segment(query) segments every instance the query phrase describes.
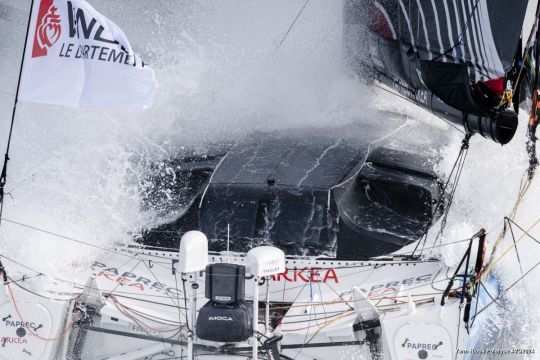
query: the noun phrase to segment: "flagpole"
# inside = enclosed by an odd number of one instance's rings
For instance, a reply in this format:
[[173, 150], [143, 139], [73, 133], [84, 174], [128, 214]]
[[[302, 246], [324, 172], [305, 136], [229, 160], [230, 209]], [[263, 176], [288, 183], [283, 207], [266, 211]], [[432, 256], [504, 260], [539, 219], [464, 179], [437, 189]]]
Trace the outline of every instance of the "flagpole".
[[[34, 0], [31, 0], [29, 15], [27, 25], [23, 51], [22, 58], [19, 70], [19, 74], [15, 96], [12, 113], [10, 128], [9, 132], [7, 145], [2, 170], [0, 174], [0, 225], [2, 220], [2, 215], [4, 203], [4, 187], [6, 183], [7, 171], [7, 165], [9, 160], [9, 152], [10, 148], [13, 129], [16, 114], [18, 99], [19, 91], [22, 75], [27, 45], [29, 34], [30, 26], [34, 4]], [[0, 266], [1, 269], [1, 263]]]

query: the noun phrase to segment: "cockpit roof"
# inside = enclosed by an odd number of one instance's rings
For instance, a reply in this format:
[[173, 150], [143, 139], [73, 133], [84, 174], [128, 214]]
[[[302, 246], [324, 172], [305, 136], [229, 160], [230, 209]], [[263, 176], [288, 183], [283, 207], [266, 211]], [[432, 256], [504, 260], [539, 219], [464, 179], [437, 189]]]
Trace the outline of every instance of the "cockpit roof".
[[258, 134], [249, 140], [235, 145], [215, 170], [211, 183], [216, 185], [233, 184], [264, 185], [270, 184], [279, 187], [287, 187], [308, 188], [326, 190], [342, 181], [349, 172], [359, 163], [363, 162], [367, 154], [369, 141], [366, 136], [358, 138], [343, 134], [318, 134], [292, 131], [287, 133], [272, 133]]

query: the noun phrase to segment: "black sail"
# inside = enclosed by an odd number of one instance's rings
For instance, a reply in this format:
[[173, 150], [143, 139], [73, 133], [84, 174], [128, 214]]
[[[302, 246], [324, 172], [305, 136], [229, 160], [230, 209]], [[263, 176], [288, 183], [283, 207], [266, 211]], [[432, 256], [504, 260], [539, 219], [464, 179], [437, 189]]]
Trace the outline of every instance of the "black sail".
[[504, 145], [512, 138], [517, 127], [517, 116], [511, 111], [498, 106], [497, 96], [501, 95], [506, 76], [513, 68], [528, 0], [348, 0], [344, 12], [346, 51], [351, 64], [356, 70], [391, 86], [418, 104], [459, 125], [463, 125], [469, 133], [478, 133]]

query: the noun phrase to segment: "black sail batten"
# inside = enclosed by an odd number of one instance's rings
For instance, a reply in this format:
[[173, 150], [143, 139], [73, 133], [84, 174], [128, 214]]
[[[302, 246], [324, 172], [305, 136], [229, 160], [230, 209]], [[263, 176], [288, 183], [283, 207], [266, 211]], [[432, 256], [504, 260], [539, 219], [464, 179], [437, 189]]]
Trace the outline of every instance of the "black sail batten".
[[503, 75], [512, 65], [528, 2], [527, 0], [508, 1], [504, 0], [469, 0], [447, 1], [417, 0], [410, 1], [396, 0], [379, 1], [375, 0], [356, 1], [370, 6], [364, 8], [374, 8], [380, 11], [384, 11], [403, 44], [411, 46], [418, 50], [418, 56], [423, 60], [430, 60], [442, 56], [452, 62], [462, 62], [468, 64], [477, 77], [488, 76], [493, 77]]
[[424, 0], [347, 0], [345, 10], [345, 46], [350, 64], [363, 75], [369, 75], [396, 89], [419, 105], [454, 123], [461, 125], [468, 131], [478, 133], [503, 145], [512, 139], [517, 127], [517, 115], [499, 104], [505, 87], [506, 76], [514, 65], [519, 45], [520, 36], [528, 0], [518, 0], [510, 2], [503, 0], [464, 0], [446, 1]]

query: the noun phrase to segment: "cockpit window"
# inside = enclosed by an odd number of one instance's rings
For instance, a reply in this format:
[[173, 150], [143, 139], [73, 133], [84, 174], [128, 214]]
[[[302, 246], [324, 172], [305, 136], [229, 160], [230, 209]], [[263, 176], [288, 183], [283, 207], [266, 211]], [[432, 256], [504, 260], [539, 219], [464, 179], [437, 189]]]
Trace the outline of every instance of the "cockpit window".
[[323, 214], [323, 207], [317, 204], [308, 204], [297, 202], [288, 202], [275, 205], [280, 207], [275, 219], [275, 223], [270, 229], [270, 237], [278, 242], [286, 244], [294, 244], [310, 246], [318, 246], [320, 234], [322, 226]]
[[252, 238], [254, 233], [255, 223], [255, 217], [257, 209], [257, 201], [253, 200], [232, 198], [209, 198], [205, 200], [201, 215], [201, 231], [205, 233], [211, 239], [227, 239], [228, 225], [230, 230], [230, 237], [235, 238]]
[[[210, 239], [223, 240], [227, 238], [227, 225], [229, 224], [231, 241], [232, 245], [240, 240], [251, 240], [259, 244], [270, 244], [282, 247], [291, 251], [296, 254], [301, 252], [300, 248], [304, 246], [311, 247], [321, 246], [320, 242], [321, 232], [323, 228], [324, 206], [319, 204], [282, 200], [277, 198], [270, 200], [257, 199], [217, 198], [206, 198], [201, 211], [201, 231], [207, 234]], [[220, 250], [222, 246], [217, 246], [214, 250]]]

